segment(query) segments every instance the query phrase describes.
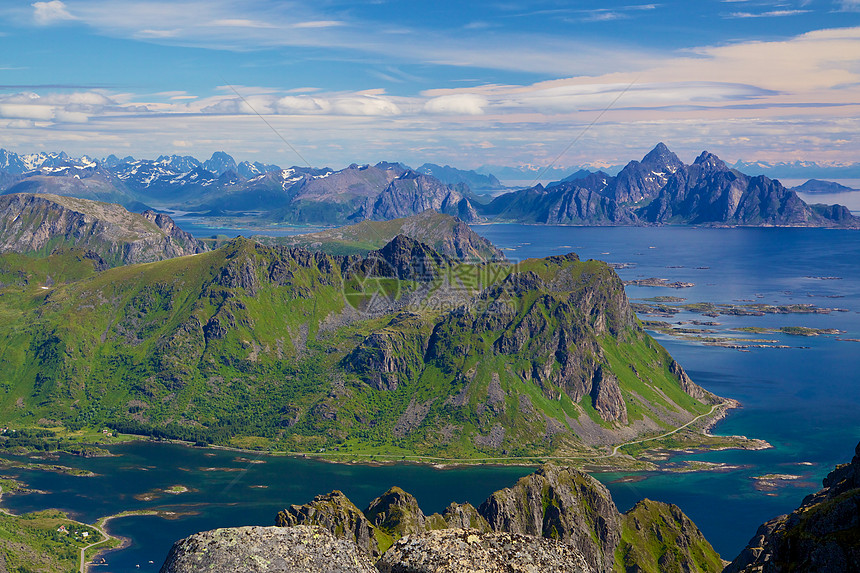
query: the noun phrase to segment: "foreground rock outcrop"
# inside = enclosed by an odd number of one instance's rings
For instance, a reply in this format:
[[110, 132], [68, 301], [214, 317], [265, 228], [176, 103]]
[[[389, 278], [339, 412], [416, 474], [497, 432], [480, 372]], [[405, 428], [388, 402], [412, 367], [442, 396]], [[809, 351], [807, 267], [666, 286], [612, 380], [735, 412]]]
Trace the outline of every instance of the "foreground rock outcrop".
[[594, 571], [579, 552], [565, 543], [533, 536], [508, 533], [482, 533], [466, 529], [453, 529], [430, 532], [422, 535], [404, 537], [396, 542], [384, 555], [376, 565], [381, 573], [459, 573], [467, 571], [480, 571], [488, 573], [520, 572], [525, 573], [590, 573]]
[[310, 526], [282, 527], [264, 527], [253, 526], [221, 529], [197, 533], [175, 543], [159, 573], [197, 573], [201, 571], [257, 573], [267, 572], [292, 573], [325, 572], [330, 573], [378, 573], [369, 558], [353, 543], [336, 537], [324, 529]]
[[805, 498], [799, 508], [790, 514], [778, 517], [762, 525], [740, 555], [725, 569], [726, 573], [774, 573], [786, 571], [808, 571], [838, 573], [860, 570], [860, 443], [857, 444], [854, 457], [850, 463], [839, 466], [824, 479], [822, 490]]
[[[719, 556], [712, 548], [695, 524], [688, 518], [678, 506], [645, 499], [639, 502], [622, 516], [622, 538], [616, 550], [616, 570], [652, 572], [657, 573], [665, 571], [719, 571], [724, 565]], [[653, 551], [654, 547], [660, 547], [659, 551]]]

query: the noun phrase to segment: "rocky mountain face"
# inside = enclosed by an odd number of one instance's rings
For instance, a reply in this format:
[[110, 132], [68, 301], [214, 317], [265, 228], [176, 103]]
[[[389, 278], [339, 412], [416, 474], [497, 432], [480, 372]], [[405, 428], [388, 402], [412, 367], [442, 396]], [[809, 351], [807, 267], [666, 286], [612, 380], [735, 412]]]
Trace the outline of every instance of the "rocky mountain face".
[[[723, 567], [723, 562], [695, 525], [681, 510], [678, 506], [644, 499], [639, 502], [622, 516], [622, 528], [621, 539], [616, 550], [616, 570], [658, 573], [665, 571], [720, 571]], [[653, 551], [656, 546], [659, 550]]]
[[513, 487], [495, 492], [478, 508], [478, 512], [487, 520], [493, 530], [543, 537], [560, 540], [575, 548], [596, 571], [611, 572], [613, 568], [615, 551], [620, 540], [621, 518], [608, 490], [589, 475], [578, 471], [550, 466], [545, 466], [533, 474], [522, 479]]
[[96, 166], [61, 165], [57, 167], [45, 167], [19, 175], [0, 174], [0, 191], [3, 195], [22, 193], [58, 195], [119, 204], [128, 209], [138, 212], [149, 208], [146, 202], [141, 200], [132, 192], [111, 172]]
[[607, 187], [605, 194], [618, 203], [625, 204], [635, 204], [645, 200], [653, 199], [667, 183], [672, 175], [685, 167], [682, 161], [661, 142], [645, 156], [641, 162], [632, 161], [623, 168]]
[[827, 226], [854, 225], [860, 222], [850, 215], [844, 207], [828, 217], [804, 203], [795, 192], [787, 189], [778, 182], [762, 176], [749, 177], [731, 170], [719, 158], [704, 151], [695, 161], [693, 165], [671, 178], [651, 203], [640, 210], [640, 217], [648, 222], [665, 223], [680, 221], [694, 224], [759, 225], [792, 226]]
[[[278, 513], [274, 530], [297, 528], [296, 537], [315, 527], [320, 533], [320, 542], [330, 546], [332, 537], [352, 546], [375, 563], [380, 572], [527, 571], [537, 573], [552, 571], [584, 573], [641, 571], [659, 573], [721, 571], [723, 563], [695, 525], [674, 505], [644, 500], [624, 515], [619, 513], [607, 489], [591, 476], [574, 469], [548, 465], [521, 479], [512, 487], [493, 493], [477, 510], [469, 504], [451, 504], [442, 515], [425, 516], [414, 497], [396, 486], [374, 499], [362, 513], [339, 491], [317, 497], [306, 505], [294, 505]], [[175, 564], [220, 562], [237, 555], [260, 555], [277, 535], [268, 528], [240, 528], [198, 534], [176, 543], [161, 572], [183, 572]], [[284, 548], [271, 551], [278, 558], [292, 549]], [[302, 555], [317, 548], [314, 544], [300, 548]], [[261, 536], [259, 548], [251, 533]]]
[[308, 234], [285, 237], [253, 236], [254, 240], [266, 245], [296, 247], [333, 254], [364, 254], [382, 247], [400, 233], [430, 246], [437, 252], [450, 258], [473, 262], [501, 261], [505, 259], [504, 253], [489, 241], [476, 233], [464, 222], [456, 217], [428, 210], [412, 216], [384, 221], [363, 221], [357, 224]]
[[542, 224], [573, 224], [584, 221], [596, 225], [615, 225], [636, 224], [636, 217], [614, 199], [604, 194], [612, 178], [602, 172], [598, 172], [583, 178], [563, 181], [546, 188], [540, 186], [499, 196], [488, 205], [477, 206], [478, 215], [493, 219]]
[[203, 162], [189, 156], [161, 156], [155, 160], [111, 157], [99, 162], [88, 158], [73, 159], [62, 153], [22, 156], [0, 149], [0, 192], [50, 193], [119, 203], [135, 211], [149, 207], [206, 212], [220, 216], [235, 216], [253, 213], [275, 222], [340, 225], [365, 220], [385, 220], [410, 216], [431, 209], [455, 216], [466, 222], [490, 220], [546, 224], [621, 225], [676, 224], [770, 226], [800, 226], [860, 228], [860, 220], [843, 207], [807, 205], [793, 191], [764, 176], [751, 177], [727, 166], [707, 151], [688, 167], [661, 142], [640, 161], [630, 161], [614, 177], [602, 172], [590, 173], [580, 171], [546, 187], [539, 185], [499, 196], [486, 205], [470, 189], [499, 188], [496, 177], [426, 163], [416, 171], [400, 163], [382, 162], [375, 165], [353, 165], [338, 171], [327, 168], [293, 167], [286, 169], [257, 162], [238, 162], [222, 151]]
[[119, 203], [131, 209], [144, 210], [149, 205], [164, 209], [207, 211], [220, 215], [235, 215], [247, 212], [264, 212], [271, 220], [297, 223], [340, 224], [368, 219], [379, 220], [413, 215], [430, 208], [471, 221], [476, 216], [470, 201], [471, 192], [465, 183], [447, 184], [426, 173], [418, 173], [399, 163], [380, 163], [376, 165], [353, 165], [338, 171], [300, 167], [286, 169], [257, 162], [238, 162], [225, 152], [215, 152], [210, 159], [202, 162], [190, 156], [160, 156], [155, 160], [119, 159], [113, 155], [102, 161], [71, 158], [64, 154], [22, 156], [0, 149], [0, 192], [50, 193]]
[[851, 215], [847, 208], [838, 205], [830, 206], [806, 205], [795, 192], [764, 176], [751, 177], [730, 168], [715, 155], [704, 152], [689, 166], [680, 161], [662, 142], [645, 156], [641, 162], [632, 161], [614, 177], [599, 172], [589, 176], [563, 180], [546, 188], [539, 186], [499, 196], [488, 205], [477, 205], [478, 215], [498, 220], [554, 224], [617, 225], [681, 224], [720, 226], [792, 226], [860, 228], [860, 219]]
[[816, 571], [837, 573], [855, 571], [860, 563], [860, 443], [857, 444], [854, 457], [850, 463], [839, 466], [824, 479], [822, 490], [805, 498], [799, 508], [790, 514], [778, 517], [762, 525], [739, 556], [725, 569], [726, 573], [772, 573], [784, 571]]
[[128, 212], [119, 205], [45, 194], [14, 194], [0, 196], [0, 252], [35, 253], [47, 254], [59, 247], [81, 247], [97, 254], [110, 265], [129, 264], [155, 261], [208, 251], [208, 247], [177, 227], [170, 217], [150, 210], [140, 215]]
[[[35, 301], [0, 327], [0, 334], [15, 331], [14, 344], [0, 359], [15, 392], [0, 395], [0, 405], [17, 415], [19, 400], [47, 419], [74, 421], [85, 403], [89, 417], [125, 431], [228, 444], [244, 435], [271, 436], [281, 450], [344, 449], [346, 443], [361, 443], [364, 452], [396, 446], [419, 455], [462, 457], [554, 455], [558, 451], [605, 456], [605, 447], [680, 425], [708, 412], [720, 399], [692, 384], [684, 372], [636, 322], [618, 275], [602, 261], [579, 261], [575, 254], [519, 262], [465, 263], [440, 254], [427, 245], [401, 235], [367, 255], [336, 256], [297, 248], [268, 247], [240, 238], [217, 250], [138, 267], [113, 269], [63, 285], [46, 284], [35, 268], [22, 268]], [[156, 214], [143, 224], [170, 226]], [[456, 519], [474, 521], [467, 507]], [[112, 374], [121, 364], [133, 364], [119, 376]], [[17, 267], [3, 269], [12, 278]], [[13, 299], [0, 296], [0, 307]]]
[[475, 211], [468, 199], [460, 192], [433, 177], [409, 171], [390, 183], [382, 193], [376, 198], [367, 214], [367, 218], [378, 220], [386, 220], [408, 216], [428, 210], [433, 210], [445, 214], [453, 215], [467, 221], [473, 221], [476, 217]]

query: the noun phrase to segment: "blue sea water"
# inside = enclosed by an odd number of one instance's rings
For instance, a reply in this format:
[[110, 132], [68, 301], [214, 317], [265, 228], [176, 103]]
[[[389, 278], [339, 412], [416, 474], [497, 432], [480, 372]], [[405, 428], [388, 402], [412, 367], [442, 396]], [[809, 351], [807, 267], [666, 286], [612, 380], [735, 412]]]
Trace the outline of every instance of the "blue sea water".
[[[801, 304], [843, 309], [826, 314], [790, 314], [709, 318], [686, 312], [665, 321], [707, 320], [721, 323], [717, 330], [746, 326], [775, 327], [798, 326], [841, 329], [845, 334], [803, 338], [781, 334], [751, 335], [747, 337], [772, 339], [791, 348], [752, 348], [747, 351], [716, 347], [655, 335], [698, 384], [719, 395], [739, 400], [743, 406], [717, 425], [713, 433], [761, 438], [775, 446], [771, 449], [758, 451], [725, 451], [693, 455], [689, 459], [726, 463], [745, 467], [721, 473], [657, 474], [639, 482], [608, 484], [622, 511], [644, 497], [678, 504], [697, 524], [723, 557], [735, 556], [755, 532], [756, 525], [795, 508], [804, 496], [820, 488], [823, 477], [837, 464], [849, 461], [860, 438], [860, 342], [841, 340], [860, 337], [860, 233], [842, 230], [757, 228], [713, 229], [672, 227], [652, 228], [524, 227], [520, 225], [475, 226], [476, 231], [506, 250], [510, 258], [535, 257], [574, 251], [583, 259], [594, 258], [630, 266], [617, 271], [624, 280], [652, 277], [694, 283], [693, 287], [681, 289], [629, 286], [625, 289], [631, 299], [668, 295], [686, 298], [687, 302]], [[752, 477], [771, 473], [801, 476], [773, 492], [756, 491]], [[605, 474], [597, 478], [609, 482], [618, 477]]]
[[[684, 297], [689, 302], [733, 303], [752, 300], [774, 304], [807, 303], [848, 312], [707, 318], [686, 312], [666, 321], [714, 320], [722, 324], [715, 328], [802, 326], [840, 329], [846, 333], [811, 338], [774, 334], [748, 336], [775, 340], [791, 348], [750, 348], [748, 352], [702, 345], [658, 335], [658, 339], [698, 383], [717, 394], [739, 400], [743, 406], [717, 425], [713, 432], [765, 439], [775, 447], [758, 451], [728, 451], [683, 455], [681, 459], [721, 462], [739, 467], [724, 472], [654, 473], [637, 482], [620, 482], [621, 474], [598, 474], [623, 512], [644, 497], [679, 504], [724, 557], [731, 559], [744, 547], [760, 523], [796, 507], [804, 496], [820, 488], [822, 478], [837, 464], [849, 461], [860, 436], [858, 378], [860, 371], [860, 342], [840, 340], [860, 337], [860, 233], [840, 230], [784, 229], [608, 228], [493, 225], [473, 227], [516, 259], [567, 253], [629, 265], [617, 271], [624, 280], [652, 277], [695, 283], [691, 288], [679, 289], [627, 286], [630, 299], [667, 295]], [[92, 470], [100, 475], [88, 478], [24, 470], [3, 473], [19, 477], [39, 493], [3, 497], [3, 506], [17, 513], [57, 506], [88, 522], [124, 509], [163, 509], [180, 513], [174, 520], [148, 516], [123, 518], [110, 523], [111, 532], [132, 539], [131, 547], [107, 554], [107, 565], [97, 567], [96, 572], [157, 571], [173, 541], [194, 532], [217, 527], [273, 523], [276, 512], [287, 505], [306, 502], [316, 494], [340, 488], [361, 507], [394, 484], [415, 494], [426, 513], [443, 510], [451, 500], [479, 504], [491, 491], [508, 486], [532, 469], [519, 467], [486, 467], [443, 470], [411, 465], [379, 467], [329, 464], [310, 460], [266, 456], [249, 463], [249, 455], [160, 444], [134, 443], [111, 448], [118, 457], [91, 459], [63, 456], [59, 463]], [[757, 491], [752, 477], [772, 473], [800, 476], [771, 492]], [[141, 502], [133, 496], [179, 484], [194, 490]]]

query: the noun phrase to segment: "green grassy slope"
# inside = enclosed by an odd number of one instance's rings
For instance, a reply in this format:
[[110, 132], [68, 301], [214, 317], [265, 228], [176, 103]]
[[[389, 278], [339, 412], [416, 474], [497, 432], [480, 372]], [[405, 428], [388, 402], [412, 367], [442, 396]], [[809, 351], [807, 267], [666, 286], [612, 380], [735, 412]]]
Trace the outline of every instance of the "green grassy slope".
[[723, 563], [720, 557], [691, 520], [675, 505], [644, 499], [622, 516], [623, 522], [621, 541], [615, 553], [615, 572], [622, 573], [633, 569], [647, 573], [705, 573], [722, 571]]
[[[492, 456], [574, 454], [675, 425], [708, 410], [712, 395], [696, 401], [682, 390], [667, 353], [637, 325], [617, 276], [606, 264], [570, 256], [511, 263], [470, 265], [442, 257], [420, 243], [400, 237], [371, 257], [339, 257], [296, 249], [270, 248], [240, 238], [213, 252], [152, 263], [115, 268], [96, 274], [74, 251], [55, 255], [51, 262], [21, 257], [0, 260], [0, 415], [15, 427], [59, 423], [69, 428], [110, 426], [120, 430], [232, 445], [302, 451], [336, 448], [356, 455], [426, 455], [473, 458]], [[50, 267], [54, 283], [46, 286], [43, 276]]]

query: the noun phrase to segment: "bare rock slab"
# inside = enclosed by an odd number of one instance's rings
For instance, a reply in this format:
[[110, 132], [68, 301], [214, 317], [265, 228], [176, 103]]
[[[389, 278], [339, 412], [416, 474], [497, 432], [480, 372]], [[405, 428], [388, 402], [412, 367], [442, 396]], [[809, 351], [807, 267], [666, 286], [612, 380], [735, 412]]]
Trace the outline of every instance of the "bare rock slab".
[[447, 529], [401, 538], [386, 552], [377, 564], [380, 573], [461, 573], [466, 571], [488, 573], [590, 573], [594, 571], [585, 561], [581, 554], [568, 544], [535, 536], [506, 533], [481, 533], [477, 530], [463, 529]]
[[370, 560], [352, 541], [336, 538], [327, 530], [317, 527], [300, 525], [292, 527], [268, 527], [254, 526], [218, 529], [194, 534], [175, 543], [159, 573], [197, 573], [204, 572], [231, 573], [235, 572], [254, 573], [379, 573]]

